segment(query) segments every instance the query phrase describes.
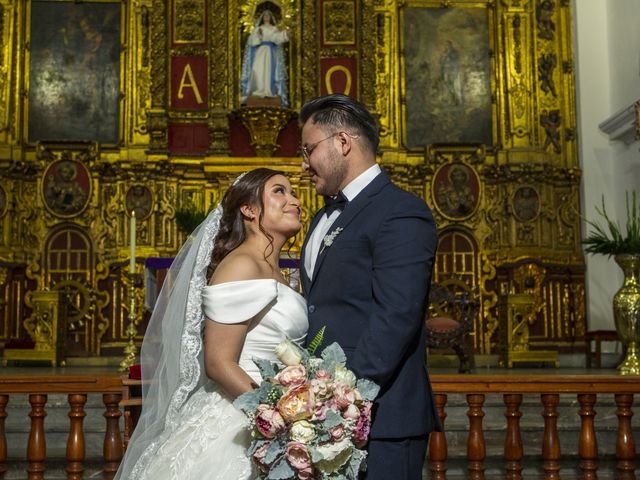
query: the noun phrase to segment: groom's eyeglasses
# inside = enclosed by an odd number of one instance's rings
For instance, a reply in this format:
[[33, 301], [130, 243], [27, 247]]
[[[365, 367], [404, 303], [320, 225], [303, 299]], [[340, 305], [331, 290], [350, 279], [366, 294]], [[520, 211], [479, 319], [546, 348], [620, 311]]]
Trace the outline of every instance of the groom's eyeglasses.
[[336, 135], [341, 132], [335, 132], [329, 136], [318, 141], [310, 145], [302, 146], [301, 149], [303, 157], [305, 160], [309, 160], [310, 157], [315, 148], [321, 143], [336, 136]]
[[356, 139], [360, 136], [358, 135], [353, 135], [347, 132], [343, 132], [339, 131], [340, 132], [335, 132], [329, 136], [318, 141], [310, 145], [302, 146], [301, 147], [302, 154], [304, 159], [308, 161], [311, 155], [315, 149], [320, 143], [332, 138], [341, 133], [344, 133], [350, 137]]

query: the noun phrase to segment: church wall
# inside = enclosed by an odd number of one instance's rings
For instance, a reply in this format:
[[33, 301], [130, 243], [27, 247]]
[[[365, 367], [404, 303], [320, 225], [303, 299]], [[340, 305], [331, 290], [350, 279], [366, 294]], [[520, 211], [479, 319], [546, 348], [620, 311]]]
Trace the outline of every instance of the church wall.
[[[37, 289], [65, 286], [66, 297], [74, 299], [73, 346], [86, 355], [118, 354], [126, 343], [129, 244], [133, 233], [137, 247], [136, 274], [141, 275], [145, 261], [173, 256], [186, 235], [177, 229], [178, 210], [210, 210], [238, 173], [256, 166], [271, 166], [288, 172], [302, 202], [303, 229], [291, 253], [296, 254], [312, 215], [323, 205], [308, 177], [301, 173], [297, 113], [303, 103], [321, 93], [342, 92], [360, 100], [378, 116], [382, 129], [378, 160], [397, 184], [423, 198], [433, 209], [441, 240], [434, 279], [463, 278], [482, 303], [474, 340], [477, 354], [498, 353], [498, 333], [504, 329], [496, 307], [503, 296], [530, 293], [535, 302], [527, 335], [533, 348], [580, 352], [584, 345], [584, 271], [579, 218], [581, 172], [577, 155], [571, 8], [569, 0], [459, 0], [455, 1], [259, 0], [140, 0], [136, 2], [101, 0], [114, 14], [101, 39], [111, 39], [109, 61], [120, 82], [118, 143], [91, 138], [75, 141], [30, 137], [30, 108], [42, 101], [28, 85], [49, 87], [48, 48], [37, 47], [31, 26], [32, 2], [0, 1], [2, 52], [0, 68], [9, 73], [8, 82], [0, 80], [0, 173], [6, 198], [0, 218], [0, 266], [8, 272], [20, 267]], [[291, 33], [283, 53], [288, 69], [288, 95], [244, 96], [241, 81], [248, 37], [268, 6]], [[87, 262], [71, 270], [64, 267], [76, 257], [62, 255], [56, 241], [67, 238], [70, 251]], [[46, 2], [62, 5], [96, 21], [84, 2]], [[22, 327], [25, 322], [0, 304], [0, 331], [9, 320]], [[145, 323], [140, 311], [131, 314], [140, 320], [135, 341], [141, 341]], [[18, 290], [14, 281], [0, 283], [0, 293]], [[69, 53], [58, 40], [59, 62], [66, 64]], [[78, 95], [72, 95], [66, 106], [75, 108]], [[16, 338], [13, 331], [0, 337], [0, 342]], [[79, 33], [80, 20], [68, 27]], [[136, 211], [137, 223], [130, 223], [131, 211]]]
[[[625, 191], [635, 189], [640, 183], [640, 163], [638, 159], [638, 142], [626, 145], [622, 142], [612, 142], [597, 126], [612, 115], [640, 99], [640, 34], [636, 27], [640, 18], [640, 5], [634, 0], [609, 1], [605, 0], [588, 1], [578, 0], [574, 2], [574, 26], [577, 80], [577, 99], [580, 163], [583, 170], [582, 197], [582, 214], [591, 219], [598, 218], [594, 205], [599, 205], [604, 194], [608, 211], [614, 219], [625, 219]], [[622, 283], [622, 272], [612, 260], [602, 256], [586, 256], [587, 320], [589, 329], [614, 329], [611, 298]], [[613, 348], [612, 344], [604, 348]]]

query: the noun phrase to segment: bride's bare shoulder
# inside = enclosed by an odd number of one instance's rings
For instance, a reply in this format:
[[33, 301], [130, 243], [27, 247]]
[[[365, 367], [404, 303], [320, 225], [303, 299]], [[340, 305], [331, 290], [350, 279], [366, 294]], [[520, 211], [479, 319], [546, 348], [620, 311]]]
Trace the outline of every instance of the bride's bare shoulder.
[[249, 254], [241, 252], [231, 252], [228, 256], [223, 259], [220, 263], [209, 281], [209, 285], [215, 285], [223, 283], [264, 278], [264, 274], [258, 259]]

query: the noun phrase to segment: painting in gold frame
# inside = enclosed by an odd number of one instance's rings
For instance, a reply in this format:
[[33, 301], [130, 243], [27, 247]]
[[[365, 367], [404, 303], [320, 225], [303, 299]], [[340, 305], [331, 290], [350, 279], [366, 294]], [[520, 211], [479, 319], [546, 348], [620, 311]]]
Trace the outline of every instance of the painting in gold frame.
[[405, 58], [406, 125], [405, 141], [408, 148], [412, 149], [439, 143], [476, 143], [492, 145], [491, 66], [489, 32], [487, 11], [483, 8], [444, 8], [406, 7], [403, 16], [403, 35]]
[[28, 120], [28, 142], [33, 143], [40, 140], [98, 141], [103, 144], [118, 144], [120, 136], [120, 67], [122, 2], [112, 1], [77, 2], [69, 1], [32, 0], [30, 12], [30, 38]]

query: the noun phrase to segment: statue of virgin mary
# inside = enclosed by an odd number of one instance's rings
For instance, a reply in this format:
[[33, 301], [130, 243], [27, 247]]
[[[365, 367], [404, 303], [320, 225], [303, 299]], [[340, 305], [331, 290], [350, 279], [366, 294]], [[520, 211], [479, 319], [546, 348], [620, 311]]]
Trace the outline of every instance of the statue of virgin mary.
[[245, 46], [243, 57], [240, 91], [241, 95], [241, 103], [246, 103], [248, 98], [252, 96], [261, 97], [279, 97], [283, 106], [288, 106], [288, 77], [283, 46], [289, 39], [289, 33], [285, 30], [279, 30], [276, 24], [276, 18], [270, 10], [265, 9], [259, 16]]

